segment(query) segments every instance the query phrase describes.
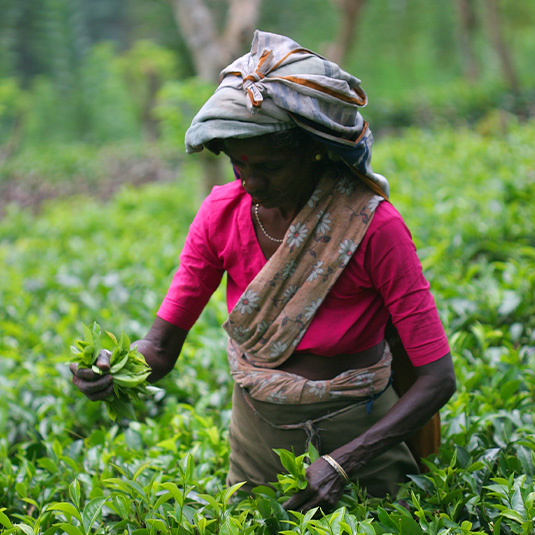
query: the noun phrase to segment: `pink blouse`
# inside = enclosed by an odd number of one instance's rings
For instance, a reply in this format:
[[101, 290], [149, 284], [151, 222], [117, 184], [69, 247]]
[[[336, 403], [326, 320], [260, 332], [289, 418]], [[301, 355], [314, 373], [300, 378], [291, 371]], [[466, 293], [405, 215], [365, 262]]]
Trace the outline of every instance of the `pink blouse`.
[[[413, 243], [411, 235], [400, 215], [390, 203], [382, 202], [378, 207], [366, 235], [349, 263], [318, 310], [296, 350], [329, 357], [363, 351], [379, 343], [383, 339], [386, 323], [391, 315], [414, 366], [420, 366], [434, 361], [449, 353], [448, 342]], [[157, 314], [161, 318], [187, 331], [192, 327], [226, 272], [227, 276], [227, 308], [231, 311], [250, 282], [267, 262], [257, 240], [251, 216], [251, 199], [237, 180], [222, 186], [216, 186], [202, 204], [190, 228], [180, 259], [180, 265]]]

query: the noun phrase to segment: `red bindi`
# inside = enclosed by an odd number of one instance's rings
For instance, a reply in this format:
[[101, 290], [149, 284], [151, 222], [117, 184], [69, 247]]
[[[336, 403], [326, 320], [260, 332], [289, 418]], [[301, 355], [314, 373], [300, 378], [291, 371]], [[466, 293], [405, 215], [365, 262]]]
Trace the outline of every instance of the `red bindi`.
[[249, 160], [248, 156], [244, 154], [243, 154], [240, 156], [240, 160], [243, 162], [248, 162]]

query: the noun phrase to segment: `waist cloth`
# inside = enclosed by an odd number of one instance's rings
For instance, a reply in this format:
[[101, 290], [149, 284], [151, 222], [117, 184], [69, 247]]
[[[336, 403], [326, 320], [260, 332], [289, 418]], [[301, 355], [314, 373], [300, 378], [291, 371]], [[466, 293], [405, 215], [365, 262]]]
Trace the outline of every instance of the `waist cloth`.
[[[390, 384], [375, 400], [370, 410], [370, 398], [337, 400], [303, 404], [280, 404], [254, 400], [247, 391], [235, 383], [233, 394], [231, 423], [229, 428], [230, 458], [227, 485], [245, 481], [242, 491], [251, 492], [254, 487], [276, 482], [278, 473], [283, 473], [284, 469], [274, 449], [286, 449], [300, 455], [308, 451], [308, 445], [311, 440], [320, 454], [328, 454], [359, 436], [386, 414], [399, 398]], [[407, 445], [402, 442], [366, 464], [353, 480], [367, 490], [368, 495], [376, 497], [395, 496], [399, 489], [399, 484], [407, 480], [407, 474], [419, 474], [418, 466]]]

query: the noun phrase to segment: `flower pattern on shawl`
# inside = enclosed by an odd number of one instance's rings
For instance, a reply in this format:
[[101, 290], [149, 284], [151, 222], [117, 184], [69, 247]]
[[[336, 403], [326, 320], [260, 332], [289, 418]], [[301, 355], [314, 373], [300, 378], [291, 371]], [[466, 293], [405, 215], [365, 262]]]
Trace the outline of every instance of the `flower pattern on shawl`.
[[241, 341], [247, 338], [248, 333], [250, 332], [250, 328], [239, 325], [232, 328], [234, 337], [237, 341]]
[[298, 289], [298, 287], [294, 285], [290, 285], [284, 290], [283, 295], [283, 302], [287, 302], [294, 296]]
[[316, 205], [319, 200], [319, 194], [321, 193], [321, 189], [317, 187], [316, 187], [314, 191], [311, 196], [307, 202], [307, 205], [311, 208], [312, 208]]
[[307, 393], [311, 398], [316, 399], [324, 399], [327, 389], [327, 381], [308, 381], [305, 386]]
[[287, 350], [288, 344], [281, 341], [276, 341], [271, 345], [270, 350], [270, 355], [275, 358], [279, 356]]
[[311, 282], [319, 277], [319, 275], [322, 275], [325, 271], [323, 267], [322, 267], [324, 263], [323, 261], [317, 261], [314, 265], [310, 274], [307, 279], [307, 282]]
[[266, 401], [270, 402], [271, 403], [281, 404], [285, 404], [288, 398], [288, 396], [284, 394], [284, 391], [279, 389], [271, 392], [266, 396]]
[[293, 259], [288, 262], [285, 265], [282, 271], [282, 275], [283, 279], [287, 279], [292, 276], [295, 272], [297, 268], [297, 262]]
[[316, 312], [321, 304], [323, 299], [319, 298], [315, 301], [312, 301], [310, 305], [309, 305], [304, 308], [304, 314], [307, 319], [313, 317]]
[[262, 320], [258, 325], [257, 328], [257, 332], [260, 336], [264, 334], [267, 330], [269, 328], [269, 324], [266, 320]]
[[330, 222], [331, 224], [332, 222], [330, 218], [330, 213], [323, 210], [320, 210], [316, 217], [318, 218], [318, 222], [315, 231], [317, 235], [325, 234], [331, 230]]
[[243, 314], [251, 314], [258, 304], [259, 299], [259, 295], [258, 293], [248, 289], [244, 293], [240, 298], [236, 306], [243, 316]]
[[337, 188], [340, 193], [346, 195], [346, 196], [350, 196], [354, 190], [354, 182], [349, 179], [346, 177], [342, 177], [338, 182]]
[[356, 250], [358, 245], [354, 243], [352, 239], [347, 239], [340, 243], [340, 246], [338, 252], [340, 256], [340, 260], [345, 264], [347, 264]]
[[301, 246], [307, 236], [309, 231], [307, 227], [300, 222], [298, 222], [294, 225], [293, 223], [289, 228], [287, 242], [291, 251], [293, 248]]

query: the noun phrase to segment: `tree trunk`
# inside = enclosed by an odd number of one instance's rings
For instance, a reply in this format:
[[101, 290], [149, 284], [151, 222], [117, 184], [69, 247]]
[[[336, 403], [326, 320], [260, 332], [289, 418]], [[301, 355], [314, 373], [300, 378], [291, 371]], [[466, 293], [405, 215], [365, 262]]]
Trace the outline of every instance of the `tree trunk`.
[[459, 21], [459, 35], [460, 47], [462, 54], [464, 65], [464, 70], [466, 78], [472, 82], [476, 81], [479, 75], [478, 64], [474, 50], [473, 41], [474, 34], [477, 24], [474, 8], [473, 0], [457, 0], [456, 4]]
[[226, 0], [228, 7], [226, 19], [223, 31], [219, 34], [214, 14], [202, 0], [171, 0], [176, 21], [190, 51], [193, 60], [197, 75], [206, 81], [217, 82], [220, 71], [232, 61], [245, 51], [251, 43], [254, 31], [259, 17], [262, 0]]
[[[227, 15], [223, 31], [218, 33], [214, 14], [202, 0], [171, 0], [175, 18], [180, 31], [184, 38], [192, 56], [197, 75], [207, 81], [217, 83], [220, 71], [240, 55], [246, 51], [251, 42], [258, 19], [262, 0], [226, 0], [228, 7]], [[210, 191], [213, 186], [224, 182], [224, 176], [219, 158], [216, 164], [212, 155], [201, 153], [201, 163], [203, 167], [204, 181], [206, 192]]]
[[339, 11], [340, 21], [339, 29], [336, 41], [329, 45], [327, 54], [330, 60], [334, 61], [340, 65], [344, 65], [353, 48], [356, 39], [360, 15], [365, 5], [366, 0], [330, 0], [335, 8]]
[[505, 42], [503, 35], [502, 26], [500, 19], [499, 9], [497, 0], [486, 0], [485, 4], [486, 8], [489, 32], [492, 43], [499, 57], [503, 75], [509, 86], [516, 94], [519, 90], [519, 84], [518, 79], [509, 48]]

